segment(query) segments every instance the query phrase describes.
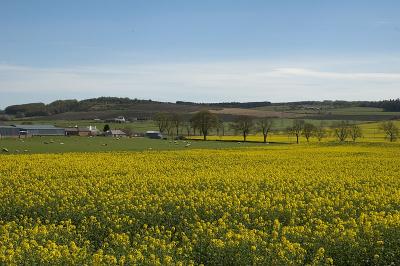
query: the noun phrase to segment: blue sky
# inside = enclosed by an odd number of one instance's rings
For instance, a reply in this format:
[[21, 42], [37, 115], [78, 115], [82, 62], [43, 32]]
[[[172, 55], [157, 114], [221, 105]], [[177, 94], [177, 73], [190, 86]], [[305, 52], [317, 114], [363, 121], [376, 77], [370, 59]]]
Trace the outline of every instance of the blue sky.
[[61, 98], [83, 98], [103, 96], [116, 96], [170, 101], [183, 100], [200, 102], [219, 101], [255, 101], [259, 100], [282, 101], [335, 99], [354, 100], [375, 100], [400, 97], [400, 1], [314, 1], [310, 0], [256, 1], [225, 0], [203, 1], [90, 1], [0, 0], [0, 109], [10, 104], [41, 101], [46, 102]]

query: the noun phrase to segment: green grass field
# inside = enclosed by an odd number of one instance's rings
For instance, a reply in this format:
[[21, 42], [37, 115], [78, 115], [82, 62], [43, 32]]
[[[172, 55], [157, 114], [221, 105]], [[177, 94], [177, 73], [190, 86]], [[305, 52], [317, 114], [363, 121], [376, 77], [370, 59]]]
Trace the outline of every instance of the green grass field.
[[145, 138], [119, 138], [121, 139], [106, 137], [32, 137], [34, 138], [20, 139], [14, 139], [10, 138], [0, 139], [0, 153], [6, 154], [7, 152], [1, 151], [2, 147], [8, 149], [9, 153], [54, 153], [77, 152], [101, 152], [124, 151], [165, 150], [198, 149], [224, 149], [240, 147], [251, 147], [263, 144], [247, 143], [239, 145], [234, 142], [229, 142], [209, 141], [205, 142], [201, 141], [184, 141], [156, 140]]
[[[6, 149], [11, 153], [53, 153], [76, 152], [139, 151], [150, 150], [165, 150], [196, 149], [225, 149], [251, 146], [262, 145], [263, 138], [261, 134], [250, 134], [247, 139], [248, 143], [243, 143], [243, 137], [231, 130], [227, 122], [225, 125], [225, 136], [218, 136], [214, 129], [206, 142], [200, 141], [203, 136], [195, 136], [187, 141], [153, 140], [145, 138], [126, 138], [92, 137], [36, 137], [24, 139], [0, 139], [0, 153], [2, 148]], [[275, 144], [292, 144], [296, 142], [295, 136], [288, 136], [283, 129], [290, 125], [290, 119], [275, 120], [274, 132], [269, 135], [268, 142]], [[386, 142], [383, 132], [379, 129], [380, 123], [362, 123], [363, 137], [358, 139], [357, 142], [369, 143], [370, 142]], [[124, 126], [130, 126], [141, 132], [152, 129], [156, 127], [150, 120], [145, 122], [136, 122], [123, 125], [117, 123], [121, 128]], [[42, 123], [53, 124], [60, 126], [66, 126], [74, 125], [82, 126], [87, 125], [89, 121], [64, 121], [65, 124], [61, 125], [59, 120], [52, 123], [48, 121], [42, 121]], [[321, 143], [333, 143], [337, 142], [336, 138], [331, 133], [328, 137], [323, 139]], [[333, 121], [324, 121], [325, 125], [329, 127]], [[313, 143], [318, 142], [316, 138], [312, 137], [309, 142]], [[305, 143], [306, 139], [301, 137], [300, 142]], [[320, 123], [320, 121], [310, 120], [316, 124]], [[400, 121], [396, 121], [397, 126], [400, 127]], [[187, 145], [189, 141], [191, 145]]]
[[[63, 128], [68, 127], [72, 127], [77, 126], [81, 127], [96, 126], [98, 130], [103, 131], [104, 125], [108, 124], [111, 129], [123, 129], [127, 128], [131, 129], [134, 133], [143, 133], [149, 130], [159, 130], [155, 122], [150, 120], [144, 121], [135, 121], [128, 123], [123, 124], [115, 123], [109, 123], [99, 122], [91, 120], [57, 120], [53, 121], [45, 120], [17, 120], [13, 121], [7, 122], [7, 124], [39, 124], [52, 125]], [[273, 118], [274, 124], [274, 130], [279, 131], [284, 131], [288, 127], [292, 125], [294, 119], [284, 118], [280, 119], [276, 118]], [[329, 126], [341, 120], [324, 120], [306, 119], [305, 121], [314, 125], [318, 125], [322, 122], [325, 126]], [[230, 135], [235, 134], [231, 126], [231, 122], [224, 122], [225, 134]], [[180, 131], [182, 134], [186, 134], [186, 129], [181, 127]], [[210, 131], [212, 135], [217, 135], [215, 128]], [[358, 123], [364, 123], [364, 121], [352, 121]]]
[[[376, 122], [369, 123], [364, 123], [360, 124], [362, 131], [362, 137], [355, 140], [358, 142], [362, 142], [366, 143], [371, 142], [386, 142], [385, 136], [383, 132], [380, 128], [380, 123]], [[268, 142], [279, 143], [295, 143], [296, 141], [295, 136], [290, 136], [282, 131], [275, 131], [268, 135]], [[208, 137], [209, 140], [230, 141], [243, 141], [243, 137], [239, 135], [226, 134], [225, 136], [219, 136], [213, 135]], [[327, 128], [327, 137], [322, 139], [321, 142], [325, 143], [328, 142], [337, 142], [336, 138], [330, 130], [329, 127], [333, 121], [324, 121], [324, 124]], [[263, 142], [263, 136], [259, 133], [257, 134], [251, 134], [247, 136], [247, 141], [252, 142]], [[314, 143], [319, 141], [315, 137], [311, 137], [309, 142]], [[302, 135], [300, 138], [300, 142], [306, 142], [306, 140]], [[193, 136], [192, 139], [201, 139], [201, 136]], [[400, 129], [400, 121], [395, 121], [395, 123]], [[318, 125], [315, 120], [313, 124]], [[351, 141], [349, 136], [348, 141]]]
[[346, 108], [341, 108], [331, 109], [327, 111], [333, 114], [350, 115], [379, 115], [388, 116], [399, 115], [399, 112], [384, 112], [382, 108], [366, 107], [350, 107]]
[[119, 123], [107, 123], [98, 121], [90, 120], [15, 120], [6, 123], [9, 124], [41, 124], [52, 125], [63, 128], [68, 127], [72, 127], [76, 126], [81, 127], [96, 126], [98, 130], [102, 131], [105, 125], [108, 124], [111, 129], [121, 129], [128, 128], [132, 130], [136, 133], [142, 133], [149, 130], [156, 130], [158, 129], [156, 125], [153, 121], [145, 120], [147, 121], [135, 121], [128, 123], [121, 124]]
[[[399, 115], [399, 112], [384, 112], [382, 108], [368, 107], [352, 107], [334, 108], [324, 107], [322, 106], [321, 112], [325, 113], [325, 112], [334, 114], [347, 115]], [[258, 110], [269, 111], [274, 111], [294, 113], [310, 114], [314, 113], [318, 113], [318, 111], [311, 110], [300, 108], [300, 107], [292, 109], [288, 106], [267, 106], [263, 107], [257, 107], [252, 109]]]

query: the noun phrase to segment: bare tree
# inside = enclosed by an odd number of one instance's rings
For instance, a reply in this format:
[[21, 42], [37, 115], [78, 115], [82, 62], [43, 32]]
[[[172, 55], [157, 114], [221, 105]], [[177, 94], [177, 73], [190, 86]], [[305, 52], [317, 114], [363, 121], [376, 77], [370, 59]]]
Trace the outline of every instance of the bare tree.
[[355, 143], [356, 139], [362, 137], [362, 130], [360, 126], [356, 124], [353, 124], [349, 126], [349, 134], [351, 138]]
[[214, 128], [215, 127], [217, 122], [217, 118], [215, 115], [208, 111], [200, 111], [193, 116], [191, 120], [194, 128], [198, 128], [203, 136], [203, 140], [206, 140], [207, 136], [209, 133], [210, 129]]
[[169, 123], [169, 115], [165, 113], [156, 113], [153, 119], [155, 122], [160, 132], [163, 133], [167, 130], [167, 127]]
[[197, 126], [193, 123], [192, 119], [190, 122], [192, 126], [193, 130], [193, 135], [196, 136], [196, 134]]
[[4, 115], [0, 114], [0, 121], [7, 121], [11, 120], [10, 116], [6, 115]]
[[186, 130], [186, 131], [188, 138], [191, 134], [192, 125], [191, 121], [185, 121], [183, 124], [183, 125]]
[[166, 122], [165, 127], [165, 131], [166, 131], [168, 136], [172, 136], [171, 137], [173, 140], [173, 135], [174, 129], [175, 127], [173, 123], [168, 119]]
[[220, 136], [221, 136], [221, 133], [223, 137], [225, 133], [225, 129], [224, 122], [222, 119], [218, 118], [217, 120], [216, 127], [217, 135]]
[[170, 121], [172, 124], [176, 131], [176, 136], [179, 136], [179, 130], [183, 122], [183, 118], [182, 115], [181, 115], [177, 113], [172, 113], [174, 114], [170, 115]]
[[247, 116], [241, 116], [237, 117], [232, 125], [232, 127], [236, 132], [240, 132], [241, 133], [243, 137], [243, 141], [246, 142], [247, 135], [248, 135], [253, 127], [253, 120], [251, 117]]
[[334, 134], [340, 142], [344, 142], [347, 138], [349, 134], [349, 123], [346, 121], [342, 121], [338, 123], [333, 125], [333, 132]]
[[258, 129], [262, 132], [263, 136], [263, 142], [266, 143], [267, 141], [268, 134], [271, 132], [273, 124], [273, 120], [269, 118], [266, 117], [261, 119], [256, 122]]
[[296, 143], [299, 144], [299, 138], [303, 130], [305, 122], [302, 120], [296, 119], [295, 121], [294, 119], [292, 126], [287, 128], [288, 133], [296, 136]]
[[324, 126], [323, 122], [322, 122], [317, 126], [315, 127], [314, 132], [315, 137], [320, 141], [327, 136], [327, 131]]
[[385, 138], [389, 139], [390, 142], [392, 142], [396, 141], [399, 134], [399, 130], [398, 128], [393, 121], [389, 121], [381, 123], [380, 128], [385, 134], [386, 135]]
[[315, 126], [313, 124], [309, 123], [304, 123], [302, 133], [305, 138], [306, 138], [307, 142], [309, 142], [310, 137], [312, 137], [315, 131]]
[[122, 129], [122, 130], [126, 135], [130, 137], [134, 135], [134, 131], [131, 127], [127, 126]]

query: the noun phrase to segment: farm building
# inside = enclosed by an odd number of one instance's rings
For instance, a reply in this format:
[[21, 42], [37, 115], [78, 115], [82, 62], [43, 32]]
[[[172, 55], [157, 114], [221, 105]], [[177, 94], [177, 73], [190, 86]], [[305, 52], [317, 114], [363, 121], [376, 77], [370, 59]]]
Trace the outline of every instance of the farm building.
[[125, 118], [124, 116], [119, 116], [119, 117], [111, 119], [106, 119], [105, 122], [116, 123], [126, 123], [128, 122]]
[[14, 127], [19, 129], [20, 133], [20, 135], [31, 136], [64, 136], [65, 134], [65, 129], [63, 128], [59, 128], [52, 125], [11, 125]]
[[100, 134], [100, 132], [97, 128], [96, 126], [89, 126], [88, 128], [90, 132], [91, 136], [96, 136]]
[[109, 131], [105, 132], [105, 136], [116, 137], [125, 137], [127, 136], [126, 133], [120, 130], [107, 130]]
[[0, 138], [9, 137], [19, 137], [20, 135], [20, 129], [12, 126], [0, 126]]
[[77, 127], [68, 127], [70, 128], [65, 128], [65, 135], [68, 136], [89, 136], [91, 135], [91, 131], [87, 128]]
[[83, 127], [78, 127], [77, 126], [73, 127], [65, 128], [65, 135], [68, 136], [95, 136], [99, 134], [99, 132], [95, 126]]
[[147, 137], [151, 139], [162, 139], [163, 137], [161, 133], [162, 132], [156, 131], [147, 131], [145, 135]]

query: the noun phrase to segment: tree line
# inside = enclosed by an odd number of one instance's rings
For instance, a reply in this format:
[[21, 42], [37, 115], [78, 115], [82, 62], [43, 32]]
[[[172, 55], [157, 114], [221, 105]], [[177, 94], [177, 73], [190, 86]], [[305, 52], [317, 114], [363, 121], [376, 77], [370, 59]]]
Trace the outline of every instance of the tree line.
[[[292, 126], [288, 127], [287, 130], [288, 134], [296, 136], [296, 143], [299, 143], [299, 137], [303, 135], [308, 143], [311, 137], [315, 137], [320, 141], [324, 138], [329, 137], [327, 136], [332, 135], [340, 142], [344, 142], [348, 139], [350, 139], [354, 142], [359, 138], [363, 137], [363, 130], [358, 124], [347, 121], [342, 121], [335, 123], [330, 127], [326, 127], [323, 121], [317, 127], [314, 124], [306, 122], [303, 120], [294, 120]], [[399, 134], [399, 129], [393, 121], [385, 121], [380, 123], [379, 128], [384, 134], [386, 139], [387, 139], [391, 142], [396, 141]]]
[[[176, 113], [157, 113], [153, 118], [160, 132], [173, 137], [196, 135], [197, 133], [203, 136], [203, 140], [206, 140], [212, 130], [216, 131], [217, 135], [225, 135], [226, 128], [223, 121], [217, 116], [209, 111], [201, 111], [188, 118]], [[318, 126], [300, 119], [297, 119], [292, 121], [292, 125], [288, 126], [285, 131], [288, 135], [296, 137], [296, 143], [300, 143], [300, 137], [304, 137], [308, 143], [311, 138], [315, 138], [319, 141], [330, 136], [334, 136], [340, 143], [350, 139], [354, 142], [363, 136], [363, 130], [358, 124], [345, 121], [338, 122], [328, 127], [322, 121]], [[243, 137], [245, 143], [249, 134], [254, 133], [261, 133], [263, 136], [263, 142], [268, 143], [268, 137], [274, 130], [274, 119], [267, 117], [255, 119], [249, 116], [238, 116], [228, 128], [232, 130]], [[392, 142], [396, 140], [400, 131], [393, 121], [387, 121], [380, 124], [380, 129], [385, 135], [388, 140]]]
[[[75, 99], [65, 100], [57, 100], [49, 104], [39, 103], [32, 103], [16, 105], [12, 105], [5, 108], [5, 114], [20, 117], [45, 116], [69, 112], [79, 112], [93, 110], [108, 110], [116, 108], [122, 110], [128, 109], [133, 105], [140, 103], [147, 103], [160, 104], [161, 102], [156, 101], [114, 97], [98, 97], [79, 101]], [[177, 105], [200, 106], [205, 106], [223, 108], [252, 108], [266, 106], [287, 106], [291, 108], [297, 108], [304, 105], [327, 106], [332, 108], [345, 107], [374, 107], [381, 108], [385, 111], [396, 112], [400, 112], [400, 99], [390, 99], [392, 100], [374, 101], [354, 101], [350, 102], [346, 101], [306, 101], [282, 103], [272, 103], [267, 101], [255, 102], [233, 102], [211, 103], [199, 103], [180, 101], [175, 102]]]
[[380, 102], [379, 107], [383, 108], [385, 112], [386, 111], [395, 112], [399, 112], [400, 110], [400, 99], [396, 99], [394, 100], [387, 100]]
[[5, 108], [4, 112], [8, 115], [14, 115], [18, 117], [22, 117], [45, 116], [63, 113], [68, 112], [77, 112], [88, 111], [92, 109], [106, 110], [115, 108], [116, 106], [119, 108], [127, 108], [132, 105], [140, 103], [160, 103], [150, 100], [143, 100], [126, 98], [112, 97], [98, 97], [79, 101], [75, 99], [67, 100], [57, 100], [52, 102], [48, 104], [40, 103], [32, 103], [16, 105], [12, 105]]

